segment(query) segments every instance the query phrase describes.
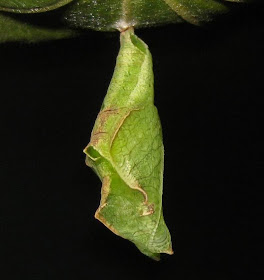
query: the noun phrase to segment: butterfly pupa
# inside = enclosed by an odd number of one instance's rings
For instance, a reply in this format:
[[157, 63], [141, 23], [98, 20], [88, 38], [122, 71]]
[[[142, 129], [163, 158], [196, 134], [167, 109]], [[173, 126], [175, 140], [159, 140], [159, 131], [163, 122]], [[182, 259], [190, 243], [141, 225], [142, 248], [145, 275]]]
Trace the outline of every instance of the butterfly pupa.
[[112, 79], [106, 95], [92, 131], [90, 142], [84, 150], [86, 157], [86, 164], [92, 168], [102, 181], [101, 198], [100, 205], [96, 212], [95, 217], [114, 233], [133, 242], [142, 253], [154, 259], [158, 260], [161, 253], [173, 254], [170, 233], [164, 221], [162, 207], [164, 151], [161, 126], [157, 109], [154, 104], [154, 92], [152, 62], [152, 58], [147, 45], [135, 35], [133, 29], [129, 28], [121, 33], [121, 45]]

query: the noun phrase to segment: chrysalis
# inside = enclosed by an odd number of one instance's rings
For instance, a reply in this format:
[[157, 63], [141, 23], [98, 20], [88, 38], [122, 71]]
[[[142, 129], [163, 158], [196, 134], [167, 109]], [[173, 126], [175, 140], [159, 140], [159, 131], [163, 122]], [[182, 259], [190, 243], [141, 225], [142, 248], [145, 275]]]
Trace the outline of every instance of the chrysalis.
[[92, 168], [102, 181], [101, 198], [100, 205], [94, 216], [116, 234], [133, 242], [141, 252], [150, 257], [158, 260], [160, 253], [172, 254], [171, 236], [163, 218], [162, 207], [164, 152], [161, 127], [157, 110], [154, 104], [153, 76], [151, 55], [146, 44], [135, 35], [132, 28], [121, 33], [121, 46], [117, 60], [115, 70], [106, 96], [95, 123], [91, 136], [90, 142], [84, 150], [86, 157], [86, 164]]

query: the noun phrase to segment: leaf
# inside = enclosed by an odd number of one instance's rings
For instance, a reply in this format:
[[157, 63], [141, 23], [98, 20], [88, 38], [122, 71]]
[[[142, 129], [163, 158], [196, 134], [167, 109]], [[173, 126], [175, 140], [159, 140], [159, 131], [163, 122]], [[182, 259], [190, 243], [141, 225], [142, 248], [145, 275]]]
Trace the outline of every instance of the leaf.
[[69, 3], [73, 1], [74, 0], [0, 0], [0, 11], [4, 11], [18, 13], [35, 13], [48, 11], [56, 9]]
[[32, 24], [26, 21], [21, 21], [18, 16], [0, 12], [0, 43], [12, 41], [11, 42], [19, 41], [30, 42], [43, 41], [53, 39], [59, 39], [76, 36], [78, 33], [72, 30], [64, 28], [54, 28], [37, 25]]
[[[111, 0], [107, 1], [99, 0], [96, 1], [88, 0], [0, 0], [0, 11], [16, 13], [37, 13], [44, 12], [64, 6], [64, 9], [59, 9], [58, 15], [58, 20], [63, 19], [65, 24], [71, 28], [92, 29], [103, 31], [107, 31], [124, 30], [129, 27], [133, 26], [136, 28], [147, 27], [172, 23], [178, 23], [186, 21], [197, 25], [212, 20], [215, 15], [229, 11], [230, 2], [249, 2], [252, 0], [153, 0]], [[17, 41], [21, 39], [30, 41], [45, 40], [64, 37], [65, 30], [58, 30], [54, 27], [54, 32], [50, 29], [43, 27], [34, 26], [34, 23], [29, 24], [20, 18], [18, 21], [14, 17], [12, 21], [8, 14], [2, 14], [2, 20], [0, 32], [0, 39], [7, 41], [8, 39]], [[3, 21], [3, 17], [9, 17], [6, 26]], [[8, 34], [3, 34], [8, 30]], [[69, 30], [65, 32], [69, 35]], [[225, 4], [229, 2], [229, 5]]]
[[220, 13], [223, 13], [228, 11], [227, 7], [224, 5], [223, 1], [207, 0], [164, 0], [172, 10], [173, 10], [185, 20], [190, 23], [198, 25], [200, 22], [205, 21], [209, 21], [212, 19], [212, 15]]
[[117, 0], [103, 1], [79, 0], [69, 5], [64, 15], [66, 22], [75, 27], [82, 28], [90, 28], [103, 31], [125, 30], [128, 26], [133, 26], [137, 28], [153, 26], [171, 23], [177, 23], [185, 21], [197, 25], [206, 22], [211, 21], [215, 15], [228, 12], [231, 3], [227, 2], [248, 2], [251, 0], [246, 0], [242, 1], [238, 0], [233, 1], [231, 0], [162, 0]]
[[120, 30], [125, 29], [129, 26], [142, 27], [158, 25], [170, 23], [183, 22], [182, 18], [178, 15], [162, 0], [138, 0], [130, 1], [126, 0], [96, 1], [80, 0], [71, 4], [65, 14], [65, 20], [70, 24], [76, 27], [83, 28], [91, 28], [96, 30], [109, 31]]
[[151, 55], [146, 44], [137, 37], [131, 28], [121, 34], [121, 46], [112, 80], [93, 129], [90, 142], [84, 150], [86, 154], [86, 162], [96, 173], [102, 181], [101, 200], [99, 208], [96, 212], [95, 217], [116, 234], [133, 242], [141, 252], [155, 259], [159, 259], [159, 253], [172, 254], [171, 240], [169, 231], [163, 219], [162, 208], [163, 172], [164, 153], [160, 121], [154, 101], [152, 62]]

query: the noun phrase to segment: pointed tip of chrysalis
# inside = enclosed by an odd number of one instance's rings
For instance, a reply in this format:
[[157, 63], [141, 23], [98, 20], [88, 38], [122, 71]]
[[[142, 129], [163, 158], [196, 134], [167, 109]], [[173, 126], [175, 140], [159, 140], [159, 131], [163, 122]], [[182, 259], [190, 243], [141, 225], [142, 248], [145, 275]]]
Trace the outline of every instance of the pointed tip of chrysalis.
[[167, 251], [163, 253], [165, 253], [169, 255], [173, 255], [174, 253], [173, 249], [172, 248], [171, 246], [170, 249]]

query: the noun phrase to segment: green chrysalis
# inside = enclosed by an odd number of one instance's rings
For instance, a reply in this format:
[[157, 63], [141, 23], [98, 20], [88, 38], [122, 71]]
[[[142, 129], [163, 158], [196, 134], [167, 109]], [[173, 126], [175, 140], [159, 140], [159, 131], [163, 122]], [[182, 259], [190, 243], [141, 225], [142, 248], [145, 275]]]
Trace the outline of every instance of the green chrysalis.
[[133, 242], [141, 252], [150, 257], [158, 260], [160, 253], [172, 254], [171, 236], [163, 218], [162, 207], [164, 152], [161, 127], [157, 110], [154, 104], [153, 76], [151, 55], [146, 44], [135, 35], [132, 28], [121, 32], [121, 47], [117, 59], [115, 70], [106, 96], [95, 123], [91, 136], [90, 142], [84, 150], [86, 157], [86, 162], [96, 173], [102, 181], [101, 200], [99, 208], [96, 212], [95, 217], [116, 234]]

